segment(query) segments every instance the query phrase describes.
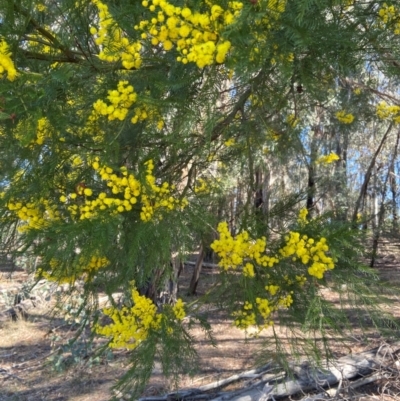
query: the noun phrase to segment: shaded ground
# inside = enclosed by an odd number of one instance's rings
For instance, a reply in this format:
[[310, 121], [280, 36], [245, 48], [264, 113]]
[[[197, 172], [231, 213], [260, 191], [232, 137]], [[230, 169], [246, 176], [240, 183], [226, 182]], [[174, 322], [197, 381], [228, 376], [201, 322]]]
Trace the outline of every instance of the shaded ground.
[[[75, 333], [73, 325], [60, 318], [52, 318], [48, 304], [44, 302], [30, 310], [27, 320], [0, 322], [0, 401], [37, 401], [41, 400], [58, 401], [107, 401], [113, 394], [111, 387], [126, 369], [128, 354], [124, 351], [116, 351], [111, 355], [97, 359], [92, 357], [90, 349], [78, 349], [63, 353], [63, 346]], [[246, 333], [233, 327], [230, 320], [222, 313], [214, 311], [210, 316], [217, 347], [213, 346], [200, 328], [194, 328], [192, 332], [200, 358], [199, 372], [193, 377], [182, 377], [181, 388], [188, 387], [193, 388], [252, 368], [264, 356], [265, 362], [265, 342], [272, 339], [272, 331], [264, 331], [256, 338], [248, 338], [252, 333]], [[355, 394], [348, 394], [347, 399], [363, 401], [400, 399], [396, 394], [400, 392], [397, 381], [390, 382], [377, 382], [370, 386], [366, 386]], [[367, 343], [365, 336], [356, 330], [354, 336], [343, 341], [336, 338], [332, 342], [335, 357], [357, 352], [382, 344], [382, 339], [371, 334]], [[21, 271], [12, 273], [0, 273], [0, 311], [11, 301], [4, 295], [10, 291], [22, 285], [26, 279], [26, 274]], [[174, 390], [172, 384], [162, 376], [156, 363], [153, 376], [143, 396], [159, 395]], [[391, 260], [390, 268], [385, 268], [385, 260], [381, 259], [381, 276], [391, 283], [400, 283], [400, 265], [394, 256]], [[213, 270], [205, 269], [201, 276], [199, 292], [204, 291], [204, 286], [214, 282]], [[186, 267], [182, 276], [181, 289], [184, 293], [192, 275], [192, 267]], [[392, 311], [400, 320], [400, 305], [397, 299], [393, 299]], [[290, 335], [282, 328], [275, 327], [282, 338]], [[328, 292], [324, 296], [335, 301], [334, 296]], [[75, 356], [78, 363], [68, 369]]]

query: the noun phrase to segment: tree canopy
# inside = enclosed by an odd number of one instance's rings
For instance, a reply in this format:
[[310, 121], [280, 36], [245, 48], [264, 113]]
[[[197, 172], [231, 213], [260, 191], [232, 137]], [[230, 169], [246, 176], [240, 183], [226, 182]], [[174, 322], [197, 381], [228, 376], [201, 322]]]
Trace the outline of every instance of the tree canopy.
[[[36, 276], [73, 286], [78, 280], [84, 282], [85, 301], [80, 311], [94, 332], [109, 339], [109, 346], [132, 348], [133, 366], [126, 376], [139, 392], [151, 373], [152, 358], [161, 354], [165, 373], [176, 373], [194, 358], [186, 322], [198, 319], [205, 324], [199, 302], [182, 302], [175, 289], [181, 261], [201, 244], [215, 252], [221, 271], [219, 284], [209, 291], [220, 306], [228, 311], [237, 327], [269, 327], [277, 317], [313, 330], [338, 323], [338, 313], [320, 296], [319, 287], [330, 282], [338, 292], [353, 277], [362, 290], [353, 292], [366, 297], [373, 291], [361, 277], [374, 275], [360, 263], [360, 225], [372, 226], [376, 238], [384, 219], [397, 231], [397, 149], [399, 140], [400, 8], [395, 1], [323, 0], [170, 0], [0, 0], [0, 132], [1, 218], [3, 250], [17, 255], [26, 254], [36, 259]], [[110, 318], [107, 324], [99, 316], [94, 295], [105, 291], [113, 305], [103, 311]], [[111, 295], [118, 291], [125, 293], [124, 305], [117, 305]]]

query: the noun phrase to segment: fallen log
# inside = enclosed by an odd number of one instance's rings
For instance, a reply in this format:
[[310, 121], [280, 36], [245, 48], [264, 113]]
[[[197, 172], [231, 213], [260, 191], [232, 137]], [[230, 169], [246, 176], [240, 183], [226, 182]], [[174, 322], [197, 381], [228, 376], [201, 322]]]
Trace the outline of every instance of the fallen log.
[[[217, 265], [219, 264], [210, 263], [206, 262], [202, 262], [202, 265], [200, 265], [204, 268], [214, 268], [216, 269], [221, 267]], [[192, 261], [186, 261], [185, 260], [184, 265], [196, 266], [196, 262]]]
[[[363, 376], [363, 377], [347, 384], [345, 389], [353, 389], [383, 378], [388, 378], [390, 374], [398, 373], [398, 369], [389, 367], [397, 359], [396, 354], [400, 352], [400, 341], [391, 345], [387, 344], [361, 353], [347, 355], [335, 361], [327, 361], [323, 366], [315, 367], [306, 362], [299, 365], [291, 364], [289, 377], [285, 380], [285, 376], [282, 372], [273, 374], [266, 373], [273, 366], [269, 364], [257, 369], [250, 370], [194, 389], [183, 390], [156, 397], [143, 397], [138, 401], [174, 401], [189, 400], [226, 401], [267, 401], [294, 395], [301, 392], [303, 393], [320, 390], [318, 394], [308, 396], [301, 401], [314, 401], [328, 399], [333, 396], [338, 395], [342, 387], [342, 383]], [[211, 391], [241, 379], [259, 380], [247, 387], [235, 391], [212, 393]]]
[[[261, 367], [237, 374], [231, 376], [225, 379], [219, 380], [200, 387], [197, 389], [203, 392], [218, 388], [222, 388], [234, 382], [244, 379], [254, 379], [266, 374], [271, 368], [273, 364], [269, 363]], [[274, 377], [278, 378], [278, 375], [282, 375], [282, 373], [278, 373], [280, 374], [271, 375], [271, 381]]]
[[307, 392], [333, 386], [343, 380], [349, 380], [361, 375], [366, 375], [372, 372], [374, 368], [380, 367], [386, 358], [394, 353], [393, 348], [399, 349], [400, 343], [397, 343], [392, 346], [387, 345], [357, 354], [351, 354], [341, 358], [336, 361], [329, 361], [321, 367], [315, 368], [306, 363], [294, 367], [293, 377], [285, 381], [271, 384], [262, 382], [257, 386], [237, 396], [233, 396], [225, 395], [212, 399], [212, 401], [266, 401], [270, 399], [285, 397], [293, 395], [300, 392]]
[[300, 401], [316, 401], [328, 399], [331, 399], [338, 396], [341, 391], [347, 391], [355, 389], [374, 382], [381, 379], [387, 379], [390, 377], [390, 373], [386, 372], [377, 372], [365, 377], [361, 378], [350, 383], [342, 389], [341, 386], [342, 382], [339, 382], [339, 386], [334, 388], [328, 389], [325, 391], [317, 394], [311, 395], [301, 399]]

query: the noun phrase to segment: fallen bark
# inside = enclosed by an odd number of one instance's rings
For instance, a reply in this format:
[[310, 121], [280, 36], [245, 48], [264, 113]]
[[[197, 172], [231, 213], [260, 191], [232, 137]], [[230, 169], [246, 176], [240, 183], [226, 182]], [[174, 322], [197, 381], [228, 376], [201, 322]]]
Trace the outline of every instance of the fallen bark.
[[377, 372], [366, 377], [361, 378], [350, 383], [345, 387], [341, 387], [342, 381], [339, 382], [339, 386], [334, 388], [328, 389], [326, 391], [313, 395], [307, 396], [299, 401], [316, 401], [320, 400], [331, 399], [338, 396], [342, 391], [347, 391], [352, 390], [374, 382], [381, 379], [387, 379], [391, 375], [387, 372]]
[[[140, 398], [139, 401], [166, 401], [189, 400], [232, 401], [267, 401], [294, 395], [301, 392], [306, 393], [311, 391], [320, 390], [318, 394], [308, 396], [301, 401], [314, 401], [328, 399], [336, 395], [341, 391], [343, 381], [347, 382], [345, 389], [353, 389], [373, 382], [380, 379], [388, 378], [390, 374], [399, 374], [398, 369], [387, 366], [397, 360], [396, 354], [400, 352], [400, 341], [391, 345], [386, 345], [356, 354], [351, 354], [334, 361], [329, 361], [322, 366], [317, 368], [312, 366], [306, 362], [299, 365], [291, 364], [289, 378], [285, 379], [285, 374], [280, 373], [270, 374], [266, 373], [272, 368], [271, 363], [260, 368], [251, 370], [193, 389], [170, 393], [160, 397], [148, 397]], [[230, 392], [210, 392], [242, 379], [250, 379], [253, 383], [249, 386]], [[361, 379], [353, 380], [362, 375]]]
[[313, 368], [306, 363], [294, 368], [293, 378], [280, 383], [266, 384], [261, 383], [256, 387], [236, 397], [217, 397], [212, 401], [265, 401], [270, 399], [290, 396], [300, 392], [307, 392], [326, 387], [330, 387], [338, 383], [342, 380], [350, 380], [360, 375], [367, 375], [371, 373], [374, 368], [380, 367], [386, 358], [394, 353], [393, 347], [399, 349], [400, 343], [397, 343], [391, 347], [387, 345], [357, 354], [344, 356], [336, 361], [330, 361], [320, 368]]
[[[203, 392], [218, 388], [222, 388], [234, 382], [244, 379], [254, 379], [259, 377], [271, 370], [272, 364], [270, 363], [259, 368], [253, 369], [239, 374], [233, 375], [225, 379], [219, 380], [203, 386], [202, 386], [197, 389]], [[281, 378], [277, 375], [282, 375], [281, 373], [279, 374], [271, 375], [271, 380], [274, 378]]]

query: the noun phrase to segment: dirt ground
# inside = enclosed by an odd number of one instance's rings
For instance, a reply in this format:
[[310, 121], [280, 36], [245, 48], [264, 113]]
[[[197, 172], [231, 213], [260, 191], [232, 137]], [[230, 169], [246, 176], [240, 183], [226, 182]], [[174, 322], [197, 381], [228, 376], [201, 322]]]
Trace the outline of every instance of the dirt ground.
[[[30, 309], [27, 319], [0, 321], [0, 401], [68, 401], [108, 401], [114, 394], [112, 387], [127, 368], [127, 351], [114, 351], [112, 355], [95, 360], [83, 357], [76, 349], [78, 363], [72, 364], [73, 354], [63, 353], [63, 347], [75, 333], [73, 326], [60, 317], [54, 318], [48, 303], [43, 302]], [[194, 328], [192, 332], [200, 358], [199, 372], [193, 377], [183, 376], [179, 388], [195, 388], [252, 368], [261, 360], [265, 349], [265, 342], [271, 339], [272, 331], [268, 330], [255, 337], [232, 326], [231, 320], [222, 313], [214, 311], [211, 315], [211, 322], [217, 346], [213, 346], [200, 328]], [[380, 381], [365, 387], [360, 391], [343, 399], [363, 401], [382, 400], [400, 400], [400, 384], [394, 381], [390, 383]], [[371, 333], [367, 342], [365, 336], [356, 333], [344, 342], [332, 341], [334, 355], [338, 357], [372, 348], [382, 344], [382, 339]], [[24, 271], [0, 273], [0, 310], [4, 310], [9, 299], [5, 300], [6, 291], [20, 287], [26, 279]], [[143, 396], [156, 396], [174, 390], [173, 385], [161, 375], [160, 368], [156, 362], [151, 380]], [[400, 264], [393, 263], [387, 268], [381, 268], [381, 274], [387, 280], [400, 283]], [[212, 269], [204, 269], [200, 279], [199, 293], [202, 293], [202, 285], [208, 284], [214, 280]], [[181, 279], [181, 291], [185, 292], [193, 270], [191, 266], [186, 266]], [[395, 298], [391, 312], [400, 319], [400, 305]], [[284, 337], [288, 335], [282, 328], [276, 327], [277, 332]]]

